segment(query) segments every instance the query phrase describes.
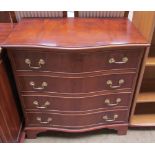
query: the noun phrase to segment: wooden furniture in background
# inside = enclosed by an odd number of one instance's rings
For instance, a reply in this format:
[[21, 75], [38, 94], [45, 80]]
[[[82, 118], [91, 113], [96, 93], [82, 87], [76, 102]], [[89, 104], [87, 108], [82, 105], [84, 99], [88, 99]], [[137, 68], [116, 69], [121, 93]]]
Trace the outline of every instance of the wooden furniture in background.
[[0, 11], [0, 23], [16, 23], [17, 21], [16, 16], [14, 11]]
[[3, 23], [16, 23], [20, 21], [21, 19], [26, 18], [66, 18], [67, 16], [67, 11], [0, 11], [0, 22]]
[[135, 25], [147, 40], [151, 45], [148, 49], [149, 54], [146, 58], [145, 62], [143, 65], [143, 70], [141, 73], [140, 82], [138, 86], [137, 92], [135, 94], [135, 98], [134, 103], [132, 107], [130, 119], [130, 125], [133, 126], [155, 126], [155, 12], [146, 11], [148, 12], [146, 12], [140, 11], [138, 12], [134, 12], [133, 18], [133, 22]]
[[84, 18], [108, 18], [106, 17], [111, 18], [121, 18], [128, 17], [129, 11], [76, 11], [74, 12], [75, 16], [75, 17]]
[[11, 83], [9, 77], [7, 73], [6, 67], [1, 53], [2, 51], [1, 47], [3, 43], [6, 39], [12, 30], [13, 28], [13, 23], [11, 23], [10, 14], [10, 12], [0, 12], [0, 142], [16, 142], [20, 141], [20, 137], [22, 125], [22, 118], [20, 119], [19, 111], [18, 110], [15, 97], [13, 93], [13, 88], [12, 90]]
[[0, 23], [16, 23], [20, 21], [21, 19], [26, 18], [63, 18], [61, 17], [66, 18], [67, 16], [67, 11], [0, 11]]
[[10, 82], [8, 78], [8, 76], [6, 72], [5, 66], [2, 59], [0, 59], [0, 138], [2, 142], [19, 142], [20, 140], [20, 136], [22, 128], [22, 125], [15, 101], [10, 84]]
[[27, 19], [23, 20], [19, 23], [3, 45], [7, 50], [12, 66], [25, 117], [26, 122], [25, 127], [26, 134], [28, 138], [35, 138], [38, 133], [50, 130], [54, 130], [68, 132], [82, 132], [104, 128], [108, 128], [117, 130], [119, 134], [126, 134], [128, 127], [128, 122], [130, 107], [139, 77], [139, 73], [141, 70], [140, 64], [142, 63], [146, 53], [147, 42], [135, 28], [129, 20], [125, 19], [93, 19], [77, 18], [75, 19]]
[[66, 18], [67, 16], [67, 11], [15, 11], [14, 13], [16, 18], [18, 22], [22, 19], [25, 18]]

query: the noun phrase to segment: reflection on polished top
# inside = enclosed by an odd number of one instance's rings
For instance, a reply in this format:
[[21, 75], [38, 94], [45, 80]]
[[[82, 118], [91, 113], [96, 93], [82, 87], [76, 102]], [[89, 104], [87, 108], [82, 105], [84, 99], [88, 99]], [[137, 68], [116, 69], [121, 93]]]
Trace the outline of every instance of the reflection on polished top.
[[147, 43], [143, 36], [139, 33], [135, 27], [129, 20], [125, 18], [115, 19], [108, 19], [86, 18], [74, 18], [62, 19], [56, 18], [58, 19], [24, 19], [16, 26], [14, 30], [9, 36], [4, 45], [25, 46], [44, 46], [62, 48], [80, 48], [89, 47], [112, 46], [117, 46], [129, 44], [142, 44], [146, 45]]
[[13, 25], [9, 23], [0, 23], [0, 44], [1, 46], [6, 39], [13, 28]]

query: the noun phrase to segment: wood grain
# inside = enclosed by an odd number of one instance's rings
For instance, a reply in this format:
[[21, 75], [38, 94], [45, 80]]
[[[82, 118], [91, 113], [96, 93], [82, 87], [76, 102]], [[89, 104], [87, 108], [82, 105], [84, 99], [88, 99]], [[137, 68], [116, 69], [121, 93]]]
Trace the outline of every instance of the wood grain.
[[144, 93], [140, 93], [137, 100], [137, 103], [145, 103], [150, 102], [148, 103], [153, 102], [155, 102], [155, 92], [142, 92]]
[[135, 126], [142, 127], [151, 126], [151, 127], [155, 126], [155, 120], [154, 122], [155, 118], [155, 114], [138, 114], [140, 115], [136, 115], [132, 116], [131, 121], [131, 126]]
[[2, 138], [3, 142], [18, 142], [19, 138], [19, 135], [21, 131], [21, 122], [17, 108], [15, 101], [15, 99], [12, 93], [12, 89], [11, 89], [9, 81], [6, 73], [4, 64], [3, 63], [1, 59], [0, 66], [0, 86], [1, 84], [0, 91], [0, 129], [1, 127], [0, 138], [2, 134]]
[[[148, 58], [148, 54], [146, 55], [145, 60], [143, 65], [142, 63], [142, 69], [138, 86], [135, 99], [131, 112], [130, 121], [130, 125], [132, 126], [136, 125], [137, 126], [150, 126], [154, 124], [152, 120], [153, 120], [153, 116], [152, 114], [148, 112], [148, 115], [144, 115], [148, 109], [152, 108], [153, 109], [155, 108], [153, 107], [148, 104], [147, 103], [152, 103], [154, 99], [154, 95], [153, 95], [155, 90], [153, 86], [154, 84], [154, 80], [155, 76], [154, 71], [154, 47], [154, 41], [155, 19], [155, 12], [153, 11], [135, 11], [133, 17], [133, 22], [135, 25], [143, 35], [148, 41], [150, 44], [151, 42], [151, 47], [147, 49], [147, 51], [151, 57]], [[140, 115], [136, 115], [137, 112], [140, 107], [141, 114]], [[143, 106], [144, 102], [145, 103], [147, 104], [147, 106]]]
[[[23, 20], [16, 26], [14, 30], [9, 36], [7, 40], [3, 46], [6, 47], [12, 66], [24, 112], [26, 120], [26, 125], [25, 130], [28, 138], [35, 138], [38, 133], [47, 130], [53, 130], [69, 132], [81, 132], [93, 130], [103, 127], [110, 128], [117, 130], [119, 134], [126, 134], [130, 107], [130, 100], [132, 98], [136, 88], [136, 83], [139, 79], [139, 75], [140, 66], [143, 62], [146, 53], [145, 50], [149, 45], [146, 41], [133, 25], [133, 24], [126, 19], [84, 19], [77, 18], [75, 19], [32, 19]], [[130, 92], [132, 96], [129, 100], [127, 95], [124, 98], [126, 106], [121, 109], [120, 107], [110, 108], [100, 108], [105, 96], [110, 98], [113, 103], [113, 96], [107, 94], [121, 93]], [[59, 98], [49, 98], [54, 103], [51, 109], [55, 106], [57, 110], [53, 111], [47, 109], [43, 111], [32, 109], [28, 109], [24, 106], [31, 106], [35, 95], [39, 95], [38, 99], [41, 104], [47, 101], [40, 96], [48, 97], [54, 95], [59, 96]], [[102, 124], [101, 119], [102, 112], [109, 115], [110, 119], [118, 112], [121, 116], [119, 121], [115, 123], [111, 121]], [[38, 65], [38, 60], [42, 58], [45, 59], [45, 66], [41, 67], [38, 71], [30, 70], [31, 66], [25, 63], [25, 59], [29, 58], [34, 66]], [[100, 99], [88, 100], [82, 100], [82, 95], [84, 98], [89, 97], [100, 96], [103, 95]], [[41, 125], [48, 123], [48, 117], [53, 117], [53, 122], [57, 127], [50, 125]], [[109, 56], [114, 58], [118, 63], [111, 65], [109, 63]], [[41, 86], [43, 82], [47, 82], [47, 86], [41, 90], [35, 89]], [[122, 57], [124, 57], [128, 55], [128, 63], [122, 62]], [[119, 80], [123, 78], [125, 82], [119, 86]], [[35, 86], [29, 85], [32, 80], [35, 84]], [[113, 81], [110, 85], [106, 83], [109, 80]], [[26, 99], [24, 95], [33, 97]], [[57, 107], [56, 103], [57, 101], [60, 105]], [[91, 106], [88, 107], [89, 102], [91, 102]], [[39, 123], [38, 121], [36, 117], [39, 117]], [[74, 131], [70, 129], [74, 127]], [[68, 102], [65, 98], [68, 97]], [[95, 126], [92, 124], [97, 123]], [[72, 100], [73, 98], [78, 100]]]
[[[26, 115], [26, 126], [29, 127], [54, 127], [71, 130], [75, 131], [74, 130], [74, 129], [77, 130], [89, 128], [95, 126], [97, 126], [107, 124], [121, 123], [126, 122], [128, 118], [127, 115], [127, 110], [125, 109], [118, 109], [120, 110], [110, 111], [102, 111], [90, 113], [80, 114], [72, 114], [54, 113], [50, 113], [46, 112], [46, 113], [31, 112], [27, 112]], [[41, 122], [46, 122], [48, 119], [49, 118], [53, 119], [47, 123], [43, 123]], [[41, 117], [41, 121], [39, 120], [38, 122], [37, 117]], [[102, 117], [107, 116], [106, 120]], [[115, 117], [116, 114], [117, 116], [117, 118], [113, 118]], [[107, 121], [110, 120], [112, 121]]]
[[133, 23], [144, 37], [145, 37], [148, 42], [151, 43], [152, 38], [154, 30], [155, 20], [155, 12], [153, 11], [134, 11], [133, 18]]
[[0, 23], [0, 45], [1, 47], [3, 43], [6, 39], [12, 30], [13, 28], [12, 24], [8, 23]]
[[126, 19], [91, 19], [79, 18], [73, 19], [70, 18], [66, 19], [25, 19], [20, 22], [15, 28], [5, 43], [5, 46], [43, 46], [57, 48], [55, 47], [68, 48], [80, 48], [104, 46], [108, 46], [112, 45], [114, 46], [129, 45], [133, 45], [133, 46], [137, 44], [147, 46], [147, 42], [142, 36], [136, 29], [130, 21]]
[[[83, 95], [74, 97], [69, 96], [57, 95], [41, 95], [38, 93], [30, 93], [26, 94], [26, 93], [22, 95], [23, 105], [24, 103], [24, 109], [27, 111], [37, 111], [41, 112], [46, 111], [57, 112], [76, 113], [83, 113], [87, 112], [96, 111], [104, 109], [114, 109], [123, 107], [126, 108], [131, 104], [132, 97], [132, 93], [128, 92], [124, 92], [122, 93], [105, 94], [99, 95], [86, 95], [88, 96]], [[106, 103], [107, 98], [110, 102], [111, 103]], [[38, 105], [37, 105], [33, 103], [37, 101], [38, 103]], [[49, 102], [49, 105], [46, 106], [46, 103]], [[46, 108], [41, 108], [41, 107], [45, 107]], [[116, 100], [121, 99], [118, 101]]]
[[11, 18], [10, 13], [9, 11], [0, 11], [0, 23], [10, 23], [11, 22]]
[[[94, 72], [97, 72], [114, 69], [112, 70], [121, 69], [136, 69], [139, 64], [140, 59], [141, 61], [142, 55], [144, 50], [143, 49], [139, 47], [139, 48], [134, 49], [125, 49], [121, 49], [113, 50], [104, 49], [104, 48], [96, 50], [94, 49], [93, 51], [89, 50], [85, 51], [79, 50], [68, 51], [60, 50], [61, 51], [57, 52], [54, 50], [45, 49], [37, 48], [26, 48], [22, 49], [18, 48], [9, 49], [9, 50], [12, 54], [15, 63], [15, 67], [17, 71], [28, 71], [41, 72], [56, 73], [69, 74], [73, 73], [73, 75], [80, 73], [83, 74]], [[40, 61], [41, 58], [45, 63], [46, 64], [41, 65], [41, 67], [37, 69], [36, 69], [32, 67], [37, 67], [39, 66], [38, 62]], [[28, 58], [31, 62], [30, 66], [25, 62]], [[127, 62], [122, 63], [124, 58], [128, 58]], [[116, 62], [110, 63], [108, 62], [112, 59]], [[116, 63], [119, 62], [121, 63]]]
[[[22, 122], [21, 122], [19, 114], [17, 108], [16, 102], [12, 92], [12, 88], [10, 82], [7, 72], [6, 65], [5, 67], [4, 61], [2, 55], [2, 51], [1, 47], [0, 48], [0, 136], [1, 142], [9, 142], [7, 143], [14, 142], [18, 142], [18, 141], [20, 138], [20, 134], [22, 126]], [[13, 25], [10, 22], [10, 17], [9, 12], [0, 12], [0, 22], [4, 22], [5, 23], [0, 23], [0, 46], [2, 45], [5, 40], [13, 29]]]
[[[136, 75], [135, 73], [125, 73], [121, 74], [116, 74], [104, 75], [88, 77], [80, 77], [82, 78], [77, 77], [71, 78], [73, 77], [59, 77], [45, 76], [47, 75], [41, 76], [25, 76], [21, 76], [17, 77], [19, 80], [19, 86], [21, 91], [24, 92], [30, 91], [31, 92], [45, 92], [50, 93], [54, 92], [61, 93], [87, 93], [103, 91], [110, 90], [114, 90], [131, 89], [131, 91], [134, 87], [134, 83]], [[41, 88], [40, 90], [36, 89], [43, 86], [42, 85], [44, 81], [45, 82], [48, 84], [43, 89]], [[107, 84], [108, 79], [109, 80], [113, 81], [112, 82], [111, 86]], [[124, 83], [120, 84], [119, 83], [120, 80], [124, 80]], [[29, 83], [34, 82], [34, 87]]]
[[148, 57], [147, 61], [146, 62], [146, 67], [155, 67], [155, 57]]

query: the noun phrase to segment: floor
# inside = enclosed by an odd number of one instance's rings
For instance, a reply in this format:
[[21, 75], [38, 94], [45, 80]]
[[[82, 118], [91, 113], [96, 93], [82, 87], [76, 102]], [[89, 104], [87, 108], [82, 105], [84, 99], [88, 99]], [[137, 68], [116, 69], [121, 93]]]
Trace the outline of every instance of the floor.
[[27, 139], [26, 138], [25, 143], [122, 143], [129, 143], [127, 142], [135, 143], [139, 142], [140, 143], [154, 143], [155, 141], [155, 128], [153, 129], [149, 128], [146, 129], [129, 129], [127, 135], [120, 136], [116, 134], [117, 133], [112, 130], [108, 130], [104, 129], [103, 130], [95, 131], [87, 133], [73, 134], [68, 133], [56, 132], [42, 133], [38, 135], [36, 139]]

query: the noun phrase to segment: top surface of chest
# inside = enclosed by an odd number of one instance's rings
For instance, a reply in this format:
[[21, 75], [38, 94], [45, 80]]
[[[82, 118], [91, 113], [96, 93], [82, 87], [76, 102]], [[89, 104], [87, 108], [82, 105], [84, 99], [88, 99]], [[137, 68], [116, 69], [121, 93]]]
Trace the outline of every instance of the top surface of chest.
[[9, 23], [0, 23], [0, 44], [1, 46], [6, 39], [13, 28], [11, 24]]
[[25, 19], [20, 22], [9, 36], [4, 45], [11, 46], [44, 46], [56, 48], [73, 48], [96, 47], [105, 46], [136, 45], [134, 44], [142, 45], [146, 45], [147, 43], [146, 41], [129, 20], [125, 19], [99, 19], [89, 18], [91, 19], [80, 18], [74, 19], [71, 18], [67, 19]]

